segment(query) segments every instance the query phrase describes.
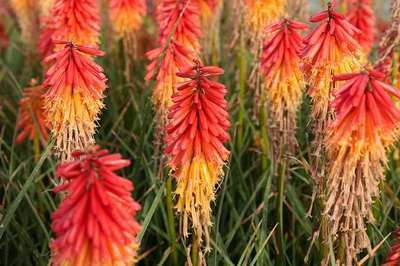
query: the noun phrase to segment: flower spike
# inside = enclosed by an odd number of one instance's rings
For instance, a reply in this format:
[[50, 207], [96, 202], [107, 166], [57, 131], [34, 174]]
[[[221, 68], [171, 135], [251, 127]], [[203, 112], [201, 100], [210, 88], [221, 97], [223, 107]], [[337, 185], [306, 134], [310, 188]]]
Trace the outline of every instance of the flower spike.
[[341, 14], [334, 10], [335, 4], [329, 3], [327, 10], [321, 12], [311, 17], [310, 22], [317, 23], [321, 23], [311, 31], [304, 39], [305, 47], [302, 56], [305, 62], [303, 71], [310, 86], [309, 93], [313, 102], [312, 111], [312, 115], [315, 122], [315, 126], [317, 149], [317, 155], [321, 148], [328, 120], [331, 113], [329, 109], [329, 102], [335, 85], [332, 81], [332, 75], [337, 75], [356, 71], [360, 68], [358, 58], [358, 53], [361, 48], [354, 36], [361, 31], [354, 26]]
[[93, 61], [92, 57], [103, 56], [103, 52], [92, 46], [82, 46], [73, 44], [69, 42], [55, 41], [55, 45], [64, 45], [63, 49], [47, 57], [44, 62], [53, 64], [46, 73], [46, 78], [43, 85], [48, 89], [45, 95], [45, 107], [48, 121], [51, 125], [53, 134], [56, 138], [56, 148], [61, 154], [62, 160], [70, 160], [72, 150], [80, 150], [94, 142], [94, 136], [97, 119], [103, 106], [103, 93], [106, 88], [106, 81], [107, 79], [103, 73], [103, 69]]
[[160, 47], [147, 52], [147, 57], [151, 61], [147, 68], [147, 73], [145, 79], [149, 80], [156, 76], [156, 86], [153, 93], [153, 102], [163, 121], [168, 109], [172, 104], [171, 97], [174, 92], [177, 83], [184, 80], [176, 77], [175, 73], [189, 66], [194, 58], [198, 58], [198, 54], [200, 49], [199, 39], [202, 35], [200, 24], [200, 16], [197, 3], [194, 1], [180, 0], [182, 1], [168, 0], [161, 0], [157, 10], [157, 20], [160, 28], [159, 39]]
[[325, 210], [330, 220], [330, 234], [336, 238], [340, 237], [346, 248], [345, 260], [341, 264], [349, 265], [354, 264], [358, 253], [365, 248], [371, 248], [369, 239], [366, 230], [365, 221], [372, 222], [374, 219], [372, 211], [372, 205], [375, 198], [379, 197], [379, 185], [384, 179], [384, 172], [387, 162], [386, 152], [397, 139], [400, 122], [400, 111], [394, 104], [392, 98], [400, 99], [400, 92], [394, 88], [382, 81], [384, 74], [373, 70], [369, 70], [362, 72], [335, 76], [334, 81], [343, 81], [344, 83], [334, 94], [335, 99], [331, 103], [337, 117], [330, 124], [327, 137], [327, 151], [329, 160], [327, 184], [328, 196], [325, 206]]
[[300, 55], [302, 48], [303, 50], [302, 38], [297, 31], [308, 29], [307, 25], [293, 20], [284, 19], [269, 26], [266, 30], [271, 37], [264, 42], [263, 51], [261, 57], [261, 70], [264, 76], [265, 90], [271, 111], [274, 144], [276, 144], [275, 151], [279, 151], [282, 144], [287, 147], [288, 153], [293, 153], [296, 142], [295, 134], [296, 120], [296, 113], [301, 102], [302, 94], [302, 89], [305, 83], [299, 66], [301, 62]]
[[48, 137], [48, 133], [49, 125], [46, 121], [46, 117], [43, 109], [44, 107], [44, 101], [43, 96], [46, 90], [42, 85], [36, 85], [36, 81], [34, 79], [32, 82], [32, 86], [27, 88], [23, 90], [23, 97], [19, 101], [19, 113], [17, 121], [16, 127], [19, 132], [16, 141], [17, 144], [20, 143], [27, 138], [31, 140], [43, 138], [44, 141], [47, 141]]
[[367, 55], [369, 53], [373, 45], [375, 37], [375, 17], [374, 12], [371, 6], [371, 0], [352, 0], [350, 5], [350, 9], [347, 15], [350, 23], [351, 23], [361, 31], [361, 33], [356, 34], [356, 38], [359, 43], [364, 50]]
[[78, 45], [98, 45], [99, 41], [100, 21], [99, 9], [96, 1], [90, 0], [55, 0], [51, 13], [53, 22], [54, 32], [52, 38], [54, 40], [63, 40], [72, 42]]
[[145, 0], [110, 0], [109, 5], [110, 14], [110, 18], [113, 24], [115, 30], [119, 38], [123, 38], [128, 36], [137, 31], [141, 26], [143, 22], [143, 18], [146, 13], [146, 4]]
[[202, 240], [206, 240], [206, 251], [209, 247], [209, 236], [208, 229], [212, 225], [210, 204], [215, 200], [214, 192], [223, 175], [223, 167], [229, 156], [229, 151], [224, 147], [224, 143], [229, 140], [228, 129], [230, 125], [227, 109], [227, 103], [224, 98], [226, 91], [224, 85], [210, 79], [224, 73], [222, 69], [212, 66], [202, 66], [198, 61], [196, 65], [183, 70], [176, 75], [188, 80], [178, 85], [177, 90], [172, 96], [173, 104], [169, 110], [167, 130], [165, 139], [166, 147], [165, 153], [170, 157], [168, 164], [177, 183], [176, 193], [178, 200], [176, 208], [183, 218], [183, 236], [188, 237], [189, 220], [192, 224], [196, 239], [201, 244]]
[[111, 154], [106, 150], [96, 147], [86, 152], [74, 152], [75, 161], [58, 165], [56, 173], [64, 182], [53, 190], [57, 193], [65, 192], [66, 194], [57, 210], [52, 215], [52, 229], [55, 234], [55, 238], [50, 245], [52, 253], [51, 265], [57, 266], [66, 265], [97, 265], [101, 266], [110, 265], [128, 266], [134, 264], [139, 244], [136, 238], [137, 234], [140, 230], [140, 226], [135, 219], [136, 214], [141, 208], [139, 204], [131, 198], [131, 194], [133, 190], [132, 182], [113, 173], [129, 165], [131, 161], [122, 159], [120, 154]]

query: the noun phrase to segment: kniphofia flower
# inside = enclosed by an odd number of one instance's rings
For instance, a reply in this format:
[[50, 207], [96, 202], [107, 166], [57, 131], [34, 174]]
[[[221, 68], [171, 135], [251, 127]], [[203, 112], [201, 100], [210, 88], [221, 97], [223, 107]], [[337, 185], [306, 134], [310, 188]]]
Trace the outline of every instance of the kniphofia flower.
[[200, 49], [199, 39], [202, 34], [200, 24], [198, 5], [193, 1], [160, 0], [157, 10], [157, 20], [160, 28], [159, 39], [159, 43], [160, 47], [148, 52], [147, 57], [151, 62], [147, 67], [147, 73], [145, 79], [149, 80], [156, 76], [156, 86], [153, 92], [153, 102], [161, 116], [165, 116], [168, 108], [172, 103], [171, 97], [175, 89], [177, 83], [184, 80], [176, 76], [176, 72], [191, 65], [193, 59], [198, 58], [198, 53]]
[[379, 197], [379, 185], [384, 179], [384, 172], [387, 162], [386, 151], [391, 147], [398, 137], [398, 130], [400, 123], [400, 112], [393, 103], [393, 98], [400, 99], [400, 92], [383, 81], [384, 74], [373, 70], [358, 73], [335, 76], [334, 81], [346, 81], [334, 94], [335, 98], [332, 103], [336, 117], [329, 127], [329, 131], [326, 142], [329, 161], [327, 184], [328, 197], [325, 205], [327, 214], [330, 218], [330, 234], [336, 237], [339, 233], [346, 248], [346, 261], [340, 262], [350, 266], [356, 258], [356, 254], [364, 248], [370, 248], [370, 244], [366, 230], [365, 221], [373, 221], [372, 205], [375, 198]]
[[19, 101], [19, 113], [16, 125], [17, 131], [19, 132], [16, 139], [16, 143], [20, 143], [27, 138], [31, 140], [38, 140], [42, 139], [46, 142], [48, 138], [48, 134], [49, 126], [46, 120], [44, 109], [44, 101], [43, 96], [45, 92], [45, 88], [41, 85], [36, 85], [36, 81], [34, 79], [31, 85], [32, 86], [24, 89], [22, 98]]
[[90, 144], [94, 143], [94, 136], [97, 119], [103, 106], [103, 92], [106, 88], [106, 78], [101, 67], [95, 63], [92, 57], [99, 56], [104, 56], [103, 52], [92, 46], [81, 46], [66, 42], [59, 41], [56, 44], [65, 46], [62, 50], [56, 52], [45, 59], [45, 63], [53, 63], [46, 73], [44, 85], [48, 90], [45, 95], [45, 107], [48, 121], [51, 125], [53, 134], [56, 138], [56, 148], [61, 154], [63, 159], [69, 159], [72, 151], [82, 149]]
[[9, 40], [8, 35], [6, 28], [6, 27], [3, 20], [1, 18], [0, 21], [0, 47], [3, 48], [7, 48], [9, 44]]
[[39, 3], [40, 16], [42, 17], [47, 16], [45, 17], [49, 16], [50, 11], [52, 7], [54, 0], [37, 0]]
[[349, 22], [351, 23], [361, 31], [361, 33], [356, 34], [355, 37], [361, 46], [368, 55], [374, 43], [375, 35], [375, 15], [373, 10], [371, 6], [371, 0], [352, 0], [350, 5], [350, 9], [347, 15]]
[[360, 47], [354, 36], [361, 32], [354, 26], [342, 15], [334, 10], [334, 4], [328, 3], [328, 9], [317, 14], [311, 17], [310, 22], [321, 23], [304, 38], [305, 48], [303, 53], [304, 65], [304, 71], [310, 87], [309, 93], [312, 98], [313, 105], [312, 108], [312, 113], [315, 123], [316, 142], [319, 146], [323, 141], [323, 136], [326, 130], [326, 124], [329, 119], [329, 103], [331, 95], [334, 90], [332, 79], [332, 75], [355, 72], [359, 67], [357, 58]]
[[245, 15], [245, 19], [248, 26], [253, 35], [253, 37], [258, 38], [260, 33], [271, 23], [280, 18], [280, 16], [284, 15], [285, 7], [285, 0], [245, 0], [245, 8], [246, 6]]
[[385, 266], [398, 266], [400, 263], [400, 229], [397, 229], [396, 234], [395, 232], [396, 238], [396, 242], [391, 246], [390, 251], [384, 264], [382, 265]]
[[51, 12], [53, 27], [54, 27], [53, 40], [63, 40], [72, 42], [78, 45], [97, 45], [99, 42], [100, 20], [99, 11], [97, 1], [91, 0], [55, 0]]
[[39, 30], [39, 8], [38, 4], [36, 0], [12, 0], [11, 3], [12, 8], [13, 8], [18, 20], [18, 23], [21, 29], [21, 40], [32, 49], [36, 48], [37, 42], [37, 37]]
[[134, 33], [139, 30], [143, 22], [143, 18], [146, 13], [146, 4], [145, 0], [110, 0], [109, 5], [110, 19], [113, 25], [114, 29], [120, 39], [121, 38], [126, 37]]
[[308, 29], [307, 25], [296, 21], [284, 19], [269, 26], [266, 31], [271, 37], [264, 42], [263, 51], [261, 57], [261, 70], [264, 76], [265, 92], [268, 101], [268, 105], [271, 111], [271, 115], [274, 141], [278, 146], [275, 150], [280, 150], [281, 145], [287, 145], [288, 150], [292, 152], [295, 144], [296, 113], [301, 102], [302, 96], [302, 90], [305, 85], [303, 77], [300, 68], [301, 59], [300, 54], [303, 47], [302, 38], [297, 31]]
[[214, 192], [223, 175], [223, 167], [229, 155], [229, 151], [224, 147], [224, 143], [229, 140], [228, 129], [230, 125], [227, 109], [227, 103], [224, 98], [226, 91], [224, 85], [210, 79], [223, 74], [223, 70], [213, 66], [203, 66], [197, 62], [195, 66], [190, 67], [176, 74], [188, 80], [178, 85], [177, 90], [172, 96], [173, 104], [169, 110], [165, 141], [167, 146], [165, 150], [170, 159], [168, 164], [177, 183], [176, 194], [178, 201], [176, 207], [178, 211], [182, 216], [182, 228], [184, 237], [188, 237], [189, 222], [192, 223], [196, 241], [200, 242], [205, 239], [207, 249], [209, 242], [209, 235], [208, 230], [211, 225], [211, 204], [215, 198]]
[[129, 266], [134, 263], [139, 244], [136, 238], [137, 234], [140, 230], [140, 226], [135, 219], [136, 214], [140, 209], [140, 205], [132, 199], [131, 194], [133, 190], [132, 182], [119, 176], [114, 172], [129, 165], [131, 161], [122, 159], [120, 154], [111, 154], [106, 150], [101, 150], [97, 147], [86, 152], [74, 152], [75, 161], [58, 165], [56, 173], [64, 182], [53, 190], [57, 193], [63, 193], [64, 197], [59, 207], [52, 215], [52, 229], [55, 234], [55, 238], [50, 245], [52, 253], [51, 265], [57, 266], [66, 265], [76, 266], [81, 265], [89, 266], [94, 265], [102, 266], [111, 265], [118, 265]]

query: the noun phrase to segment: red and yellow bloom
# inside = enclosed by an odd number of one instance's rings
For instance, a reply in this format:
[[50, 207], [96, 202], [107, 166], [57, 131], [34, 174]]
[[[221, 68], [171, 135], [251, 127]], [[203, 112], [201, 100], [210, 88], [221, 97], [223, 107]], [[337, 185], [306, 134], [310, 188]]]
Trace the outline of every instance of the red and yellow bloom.
[[217, 67], [205, 67], [199, 64], [185, 69], [176, 75], [189, 80], [180, 84], [172, 97], [173, 104], [169, 110], [165, 141], [167, 146], [166, 153], [170, 158], [169, 165], [177, 183], [176, 193], [178, 200], [176, 207], [183, 217], [183, 233], [186, 238], [188, 234], [189, 220], [192, 223], [197, 241], [205, 239], [208, 247], [209, 241], [208, 228], [212, 225], [210, 204], [215, 198], [214, 192], [223, 175], [223, 167], [229, 155], [229, 151], [224, 147], [224, 143], [229, 140], [228, 129], [230, 125], [227, 109], [227, 103], [224, 98], [226, 91], [225, 86], [209, 78], [223, 74], [223, 70]]
[[146, 80], [149, 80], [156, 76], [156, 86], [153, 93], [153, 102], [159, 112], [164, 116], [172, 102], [171, 97], [175, 90], [176, 84], [183, 80], [174, 74], [180, 70], [191, 65], [192, 60], [198, 58], [200, 47], [199, 39], [202, 35], [200, 23], [200, 16], [197, 3], [189, 1], [161, 0], [157, 8], [157, 20], [160, 28], [159, 37], [159, 43], [160, 47], [148, 52], [147, 55], [151, 62], [147, 67], [147, 71]]
[[265, 91], [271, 112], [271, 117], [276, 133], [276, 137], [283, 141], [277, 141], [281, 144], [285, 144], [283, 142], [287, 142], [286, 144], [295, 144], [296, 113], [302, 98], [302, 90], [305, 84], [300, 68], [301, 61], [300, 54], [303, 47], [302, 38], [297, 31], [308, 29], [307, 25], [296, 21], [284, 19], [269, 26], [266, 31], [271, 37], [264, 42], [261, 58], [261, 70], [264, 76]]
[[125, 37], [137, 31], [141, 26], [143, 22], [143, 18], [146, 13], [146, 0], [110, 0], [109, 2], [110, 18], [113, 25], [114, 29], [117, 34], [119, 38]]
[[99, 9], [98, 6], [97, 1], [89, 0], [55, 0], [51, 13], [54, 32], [52, 38], [54, 40], [70, 41], [78, 45], [98, 45], [99, 41], [100, 23]]
[[375, 198], [379, 197], [379, 184], [384, 180], [384, 172], [387, 162], [386, 152], [396, 140], [400, 123], [400, 111], [395, 106], [392, 98], [400, 99], [400, 92], [394, 88], [382, 81], [385, 75], [372, 69], [364, 72], [335, 76], [334, 81], [346, 82], [333, 94], [335, 98], [332, 103], [336, 117], [329, 127], [326, 146], [329, 160], [328, 169], [327, 187], [328, 195], [325, 207], [325, 211], [330, 219], [330, 233], [334, 236], [340, 235], [346, 247], [345, 261], [341, 262], [347, 265], [353, 264], [356, 259], [356, 255], [364, 248], [371, 248], [364, 221], [373, 221], [372, 205]]
[[58, 45], [64, 45], [63, 49], [54, 53], [45, 59], [45, 63], [53, 63], [46, 73], [46, 78], [43, 85], [48, 89], [45, 95], [45, 107], [48, 121], [51, 125], [53, 134], [56, 138], [56, 148], [61, 154], [63, 159], [69, 159], [72, 151], [77, 150], [81, 150], [94, 142], [94, 135], [98, 116], [103, 106], [103, 93], [106, 88], [106, 78], [101, 67], [95, 63], [92, 57], [105, 55], [99, 50], [90, 46], [81, 46], [68, 42], [57, 42]]
[[58, 193], [62, 192], [66, 194], [57, 210], [52, 215], [52, 229], [55, 234], [55, 238], [50, 245], [52, 253], [51, 265], [57, 266], [66, 265], [76, 266], [81, 265], [96, 265], [100, 266], [113, 265], [119, 265], [128, 266], [134, 263], [139, 244], [136, 238], [137, 234], [140, 230], [140, 226], [135, 219], [136, 214], [140, 209], [140, 205], [132, 199], [131, 194], [133, 190], [132, 182], [113, 173], [129, 165], [131, 161], [122, 159], [120, 154], [111, 154], [106, 150], [100, 150], [98, 146], [93, 149], [84, 153], [74, 152], [75, 161], [59, 165], [56, 173], [64, 182], [53, 190]]
[[19, 101], [19, 113], [17, 121], [16, 127], [19, 132], [18, 137], [17, 135], [16, 143], [20, 143], [27, 138], [31, 140], [43, 138], [44, 141], [47, 141], [48, 135], [49, 126], [46, 120], [44, 109], [44, 101], [43, 96], [46, 90], [42, 85], [36, 85], [36, 81], [32, 81], [32, 86], [24, 89], [22, 98]]

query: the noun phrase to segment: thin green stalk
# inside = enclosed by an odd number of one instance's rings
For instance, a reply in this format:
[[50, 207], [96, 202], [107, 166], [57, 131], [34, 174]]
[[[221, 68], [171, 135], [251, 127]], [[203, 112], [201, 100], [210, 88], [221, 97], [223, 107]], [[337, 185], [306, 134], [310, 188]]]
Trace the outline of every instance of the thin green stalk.
[[171, 264], [174, 265], [178, 265], [178, 257], [176, 243], [176, 233], [175, 229], [174, 210], [173, 200], [172, 185], [172, 178], [173, 177], [169, 176], [166, 182], [166, 203], [167, 207], [168, 227], [168, 235], [170, 239], [171, 245]]
[[261, 161], [262, 170], [263, 172], [267, 170], [268, 166], [269, 153], [270, 147], [269, 138], [268, 134], [267, 115], [265, 106], [262, 105], [260, 112], [260, 123], [261, 143], [261, 150], [262, 154]]
[[245, 109], [246, 93], [247, 71], [247, 59], [246, 54], [245, 43], [243, 35], [242, 35], [240, 39], [240, 46], [239, 51], [237, 56], [237, 60], [239, 68], [239, 105], [238, 130], [238, 148], [240, 149], [242, 147], [243, 141], [244, 127]]
[[40, 148], [40, 139], [38, 134], [35, 134], [33, 141], [33, 145], [34, 155], [35, 162], [37, 162], [40, 158], [41, 149]]
[[277, 208], [277, 212], [279, 224], [279, 235], [278, 242], [280, 254], [278, 257], [278, 265], [285, 265], [285, 251], [284, 228], [283, 209], [284, 195], [286, 176], [286, 162], [287, 161], [283, 160], [279, 167], [280, 171], [277, 182], [278, 182], [278, 189]]

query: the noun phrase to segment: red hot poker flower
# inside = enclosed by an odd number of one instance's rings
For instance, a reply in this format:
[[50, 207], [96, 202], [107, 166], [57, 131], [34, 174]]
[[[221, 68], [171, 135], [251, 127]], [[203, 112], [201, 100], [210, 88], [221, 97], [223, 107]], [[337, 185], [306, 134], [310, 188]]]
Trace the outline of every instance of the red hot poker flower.
[[[163, 119], [169, 107], [172, 103], [171, 96], [175, 89], [177, 83], [184, 80], [176, 77], [175, 73], [190, 65], [193, 59], [198, 57], [198, 53], [200, 48], [199, 39], [202, 34], [200, 24], [200, 20], [198, 6], [194, 1], [180, 0], [160, 0], [157, 11], [157, 18], [160, 30], [159, 39], [160, 47], [148, 52], [147, 56], [151, 62], [147, 68], [146, 80], [150, 80], [155, 75], [157, 75], [157, 83], [153, 93], [153, 102]], [[167, 42], [169, 37], [171, 37], [171, 41]]]
[[49, 126], [46, 122], [45, 114], [43, 110], [44, 106], [43, 96], [46, 90], [43, 86], [39, 85], [35, 85], [37, 81], [33, 81], [31, 87], [25, 88], [23, 92], [23, 96], [19, 102], [19, 115], [17, 121], [16, 127], [19, 132], [16, 141], [17, 144], [21, 142], [28, 137], [31, 140], [43, 138], [44, 141], [47, 141], [48, 137], [48, 132]]
[[55, 53], [45, 59], [45, 63], [53, 63], [46, 73], [46, 78], [43, 85], [49, 89], [45, 95], [45, 107], [47, 114], [47, 118], [52, 127], [52, 132], [56, 139], [56, 147], [61, 154], [62, 159], [69, 159], [73, 150], [81, 150], [89, 144], [94, 143], [94, 136], [97, 118], [103, 106], [103, 93], [106, 88], [106, 78], [103, 73], [103, 69], [93, 61], [92, 57], [97, 56], [104, 56], [103, 52], [93, 47], [87, 46], [81, 46], [66, 42], [56, 42], [57, 45], [64, 45], [65, 48]]
[[379, 72], [371, 70], [364, 72], [335, 76], [334, 81], [346, 81], [334, 94], [335, 99], [331, 104], [337, 116], [329, 128], [326, 142], [329, 161], [327, 182], [328, 188], [328, 197], [325, 211], [331, 219], [331, 234], [335, 236], [340, 235], [346, 246], [345, 261], [340, 264], [353, 265], [359, 252], [365, 248], [370, 250], [371, 246], [366, 230], [365, 221], [373, 221], [372, 205], [375, 198], [379, 197], [379, 185], [384, 179], [384, 172], [387, 161], [386, 151], [396, 140], [400, 123], [400, 111], [395, 107], [392, 98], [400, 99], [400, 91], [381, 81], [385, 75]]
[[385, 266], [396, 266], [400, 265], [400, 229], [397, 229], [396, 233], [396, 240], [397, 242], [392, 245], [390, 249], [390, 251], [387, 257], [386, 262], [382, 265]]
[[59, 207], [52, 215], [52, 229], [57, 237], [51, 242], [52, 258], [51, 264], [55, 266], [68, 265], [133, 265], [139, 245], [136, 238], [137, 234], [140, 230], [140, 226], [135, 219], [136, 214], [140, 209], [140, 205], [132, 199], [131, 194], [133, 190], [132, 182], [119, 176], [113, 172], [124, 168], [130, 164], [129, 160], [122, 159], [120, 154], [111, 154], [106, 150], [100, 150], [98, 146], [86, 153], [74, 152], [75, 161], [62, 164], [57, 168], [57, 175], [66, 182], [54, 189], [56, 193], [65, 192], [66, 194]]
[[299, 55], [303, 47], [302, 42], [302, 38], [297, 31], [309, 28], [305, 24], [295, 21], [284, 19], [268, 27], [266, 31], [271, 37], [265, 41], [261, 57], [261, 70], [264, 75], [265, 91], [272, 114], [272, 120], [275, 129], [273, 133], [275, 142], [277, 145], [276, 150], [280, 150], [281, 145], [288, 144], [289, 151], [293, 151], [295, 142], [296, 113], [301, 101], [304, 84], [303, 76], [300, 68], [301, 60]]
[[99, 41], [100, 22], [99, 9], [96, 1], [92, 0], [55, 0], [51, 13], [52, 13], [53, 27], [54, 27], [53, 40], [63, 40], [72, 42], [79, 45], [97, 45]]
[[165, 151], [170, 157], [169, 164], [177, 183], [176, 194], [178, 198], [177, 209], [183, 216], [183, 235], [188, 236], [188, 219], [192, 222], [197, 240], [201, 242], [205, 238], [208, 248], [209, 240], [208, 229], [211, 225], [211, 213], [210, 204], [215, 198], [214, 191], [223, 174], [223, 165], [228, 158], [229, 152], [223, 145], [229, 138], [228, 129], [230, 125], [227, 109], [227, 103], [224, 97], [227, 91], [223, 85], [210, 79], [223, 73], [222, 69], [212, 66], [208, 67], [197, 64], [196, 66], [188, 68], [177, 74], [178, 76], [189, 80], [180, 84], [172, 97], [173, 103], [169, 110], [167, 130], [165, 141], [167, 147]]
[[362, 32], [357, 34], [356, 33], [356, 38], [359, 43], [364, 49], [366, 53], [369, 53], [374, 43], [375, 35], [375, 17], [374, 12], [371, 6], [371, 0], [352, 0], [349, 12], [348, 12], [347, 16], [350, 22]]
[[120, 38], [127, 36], [133, 33], [138, 30], [142, 26], [143, 18], [146, 13], [146, 4], [145, 0], [110, 0], [109, 5], [110, 14], [110, 18], [113, 24], [115, 30], [117, 34]]

